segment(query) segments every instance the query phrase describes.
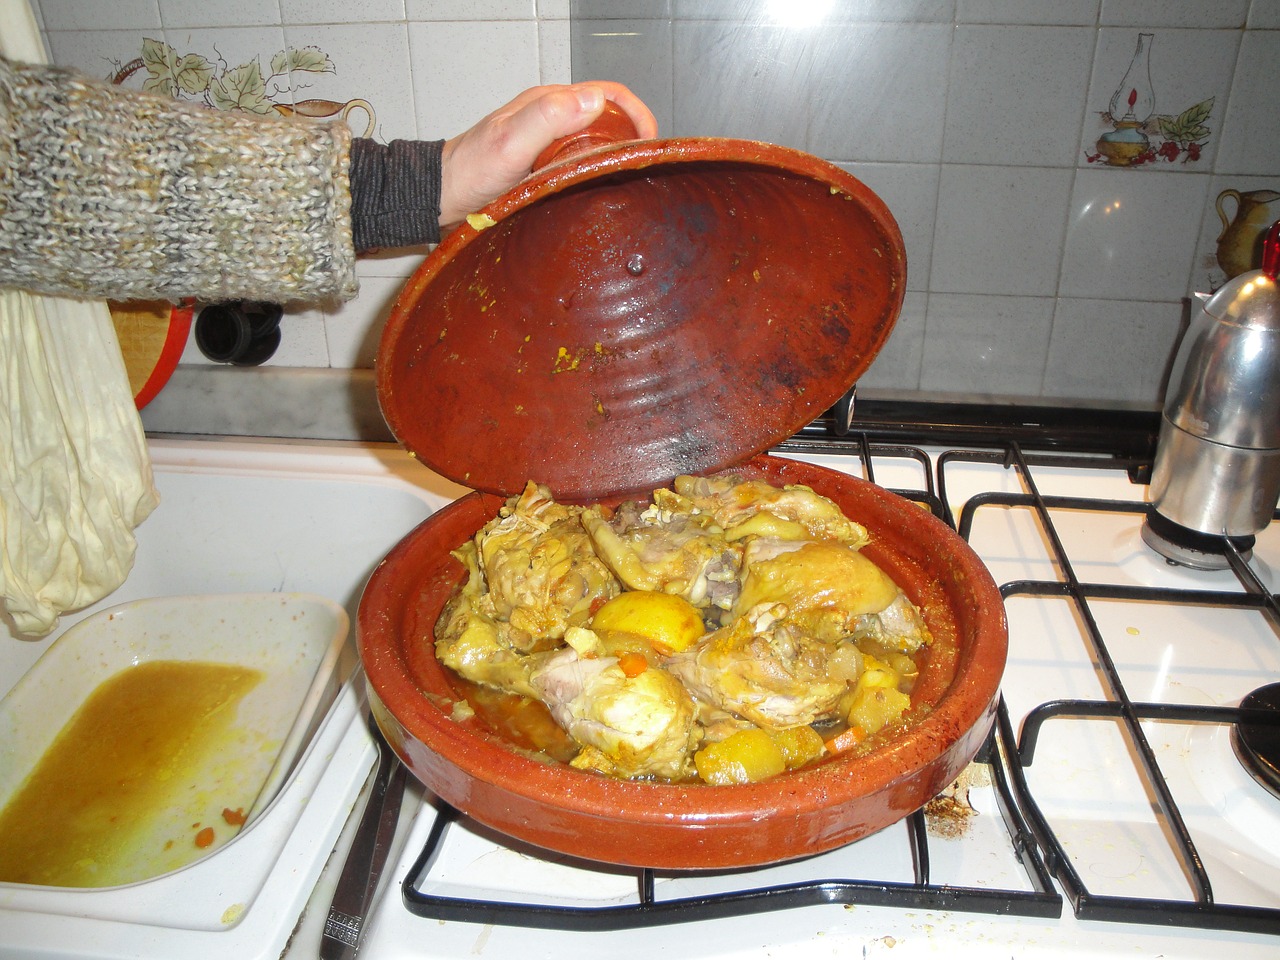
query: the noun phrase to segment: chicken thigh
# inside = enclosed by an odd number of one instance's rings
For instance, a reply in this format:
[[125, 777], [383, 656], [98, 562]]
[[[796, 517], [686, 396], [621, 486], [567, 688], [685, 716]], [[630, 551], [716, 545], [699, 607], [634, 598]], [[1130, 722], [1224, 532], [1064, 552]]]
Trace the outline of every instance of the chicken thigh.
[[836, 717], [841, 699], [861, 670], [862, 654], [852, 642], [834, 643], [820, 641], [784, 618], [787, 610], [784, 604], [761, 604], [729, 625], [706, 636], [695, 645], [669, 658], [664, 665], [698, 699], [766, 729], [782, 729], [819, 722]]
[[741, 549], [725, 540], [723, 529], [710, 517], [685, 508], [680, 498], [668, 491], [658, 490], [653, 504], [624, 502], [609, 520], [599, 507], [587, 507], [581, 518], [600, 557], [629, 590], [663, 591], [682, 597], [698, 608], [724, 610], [732, 606], [737, 593]]
[[777, 537], [784, 539], [828, 539], [840, 541], [856, 548], [866, 543], [869, 538], [865, 528], [845, 516], [834, 502], [801, 485], [775, 487], [762, 480], [743, 480], [735, 476], [697, 477], [678, 476], [674, 483], [675, 490], [690, 503], [692, 508], [709, 515], [723, 528], [727, 539], [736, 540], [752, 535]]
[[523, 654], [558, 647], [567, 628], [588, 621], [592, 608], [622, 592], [620, 583], [597, 555], [580, 519], [582, 508], [556, 503], [546, 487], [530, 482], [520, 496], [509, 501], [500, 514], [476, 535], [475, 541], [494, 619], [505, 625], [504, 643]]
[[834, 642], [850, 636], [871, 636], [906, 653], [919, 648], [928, 638], [917, 611], [890, 577], [860, 552], [836, 541], [789, 541], [772, 538], [755, 538], [747, 543], [744, 556], [742, 590], [729, 615], [739, 617], [761, 604], [785, 603], [788, 619], [802, 630], [823, 641]]
[[700, 738], [693, 700], [675, 677], [654, 666], [632, 675], [622, 669], [616, 656], [583, 657], [571, 646], [552, 655], [531, 676], [531, 685], [556, 720], [582, 748], [572, 765], [623, 778], [653, 777], [672, 780], [687, 778], [693, 770], [692, 753]]

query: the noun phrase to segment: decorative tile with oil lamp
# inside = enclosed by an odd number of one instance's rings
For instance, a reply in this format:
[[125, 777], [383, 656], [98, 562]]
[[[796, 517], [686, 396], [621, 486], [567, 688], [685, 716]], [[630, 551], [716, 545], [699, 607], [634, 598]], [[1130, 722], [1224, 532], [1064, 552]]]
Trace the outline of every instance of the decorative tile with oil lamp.
[[1156, 98], [1151, 76], [1151, 56], [1154, 34], [1140, 32], [1134, 54], [1102, 117], [1113, 128], [1100, 136], [1095, 144], [1097, 152], [1085, 156], [1090, 163], [1100, 162], [1108, 166], [1123, 167], [1139, 166], [1161, 159], [1171, 163], [1181, 158], [1182, 163], [1198, 161], [1211, 132], [1207, 124], [1214, 102], [1212, 97], [1202, 101], [1176, 115], [1155, 114]]

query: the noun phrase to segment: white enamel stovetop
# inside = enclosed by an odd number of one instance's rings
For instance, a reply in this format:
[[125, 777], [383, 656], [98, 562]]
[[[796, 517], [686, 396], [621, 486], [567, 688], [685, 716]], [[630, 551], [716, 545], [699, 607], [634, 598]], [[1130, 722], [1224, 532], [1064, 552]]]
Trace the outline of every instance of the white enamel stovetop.
[[[281, 589], [323, 592], [355, 610], [360, 586], [377, 559], [422, 516], [460, 492], [393, 449], [352, 445], [155, 440], [162, 508], [141, 529], [138, 568], [114, 601], [158, 593]], [[369, 923], [361, 958], [545, 958], [602, 953], [619, 958], [982, 957], [1270, 957], [1280, 955], [1280, 936], [1076, 919], [1067, 903], [1058, 919], [907, 908], [828, 904], [670, 926], [598, 932], [563, 932], [419, 917], [406, 910], [398, 888], [430, 832], [435, 808], [419, 805], [411, 796], [385, 888]], [[340, 855], [328, 856], [351, 835], [348, 819], [374, 755], [359, 720], [359, 699], [349, 689], [336, 700], [329, 739], [304, 762], [296, 793], [281, 796], [308, 808], [280, 863], [231, 923], [200, 929], [81, 915], [74, 891], [37, 899], [0, 885], [0, 955], [96, 957], [314, 957]], [[1027, 779], [1086, 885], [1097, 894], [1184, 899], [1188, 889], [1124, 744], [1111, 722], [1060, 720], [1049, 723]], [[1132, 700], [1231, 705], [1253, 688], [1280, 678], [1280, 639], [1261, 613], [1101, 601], [1090, 605]], [[1280, 804], [1237, 767], [1223, 726], [1145, 722], [1144, 728], [1209, 869], [1218, 901], [1265, 907], [1280, 906]], [[635, 900], [636, 879], [513, 849], [463, 821], [450, 827], [437, 861], [419, 886], [425, 894], [605, 906]], [[1036, 703], [1066, 697], [1103, 696], [1076, 610], [1066, 600], [1009, 599], [1010, 655], [1003, 691], [1014, 727]], [[1240, 589], [1231, 574], [1172, 569], [1142, 544], [1133, 515], [1054, 511], [1055, 524], [1080, 580]], [[1032, 891], [979, 765], [967, 795], [975, 811], [958, 839], [930, 838], [932, 883]], [[913, 872], [899, 826], [843, 850], [759, 873], [710, 878], [656, 878], [657, 897], [703, 896], [717, 890], [845, 877], [909, 883]], [[983, 507], [970, 539], [999, 582], [1060, 577], [1038, 523], [1027, 509]], [[1041, 492], [1141, 500], [1145, 492], [1121, 473], [1053, 467], [1034, 473]], [[1018, 476], [1000, 465], [962, 464], [947, 468], [947, 497], [955, 509], [981, 489], [1022, 490]], [[924, 471], [914, 461], [889, 456], [875, 461], [875, 480], [890, 489], [919, 489]], [[1260, 538], [1253, 567], [1273, 590], [1280, 563], [1280, 535], [1267, 531]], [[15, 679], [39, 650], [5, 637], [0, 676]], [[157, 884], [130, 889], [152, 905], [166, 894]], [[217, 855], [232, 864], [236, 845], [255, 842], [252, 829]]]

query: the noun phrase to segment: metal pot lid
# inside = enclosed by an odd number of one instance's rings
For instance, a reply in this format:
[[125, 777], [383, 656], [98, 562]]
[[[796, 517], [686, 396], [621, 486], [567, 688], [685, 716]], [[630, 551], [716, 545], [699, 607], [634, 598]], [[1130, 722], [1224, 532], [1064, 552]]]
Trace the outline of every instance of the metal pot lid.
[[826, 161], [800, 151], [751, 141], [690, 138], [608, 144], [548, 165], [470, 218], [429, 255], [401, 293], [384, 329], [375, 370], [379, 400], [390, 429], [416, 458], [440, 474], [474, 489], [509, 496], [532, 479], [548, 484], [562, 500], [585, 500], [664, 485], [678, 474], [722, 469], [767, 449], [814, 419], [839, 399], [873, 361], [895, 322], [905, 289], [905, 256], [899, 229], [884, 203], [860, 181]]

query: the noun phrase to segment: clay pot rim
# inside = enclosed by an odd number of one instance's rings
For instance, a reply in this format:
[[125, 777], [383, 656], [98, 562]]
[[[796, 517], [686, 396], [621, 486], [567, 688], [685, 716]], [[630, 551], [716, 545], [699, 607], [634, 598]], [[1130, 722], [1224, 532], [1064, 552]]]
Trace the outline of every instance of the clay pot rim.
[[[565, 764], [541, 762], [524, 756], [494, 734], [458, 724], [423, 695], [408, 702], [401, 698], [393, 715], [398, 722], [423, 745], [459, 768], [466, 776], [513, 794], [543, 803], [552, 798], [557, 806], [572, 813], [614, 822], [622, 819], [643, 823], [729, 824], [817, 809], [892, 787], [895, 782], [916, 776], [918, 767], [896, 761], [930, 740], [947, 743], [946, 730], [971, 730], [990, 717], [995, 699], [962, 700], [956, 688], [976, 684], [975, 673], [989, 674], [990, 670], [968, 668], [961, 673], [929, 715], [898, 736], [863, 756], [840, 756], [757, 783], [721, 786], [694, 782], [678, 783], [621, 780], [575, 769]], [[867, 781], [867, 788], [845, 798], [851, 774], [855, 779]], [[644, 801], [629, 807], [629, 797]], [[875, 776], [888, 769], [890, 776]]]

